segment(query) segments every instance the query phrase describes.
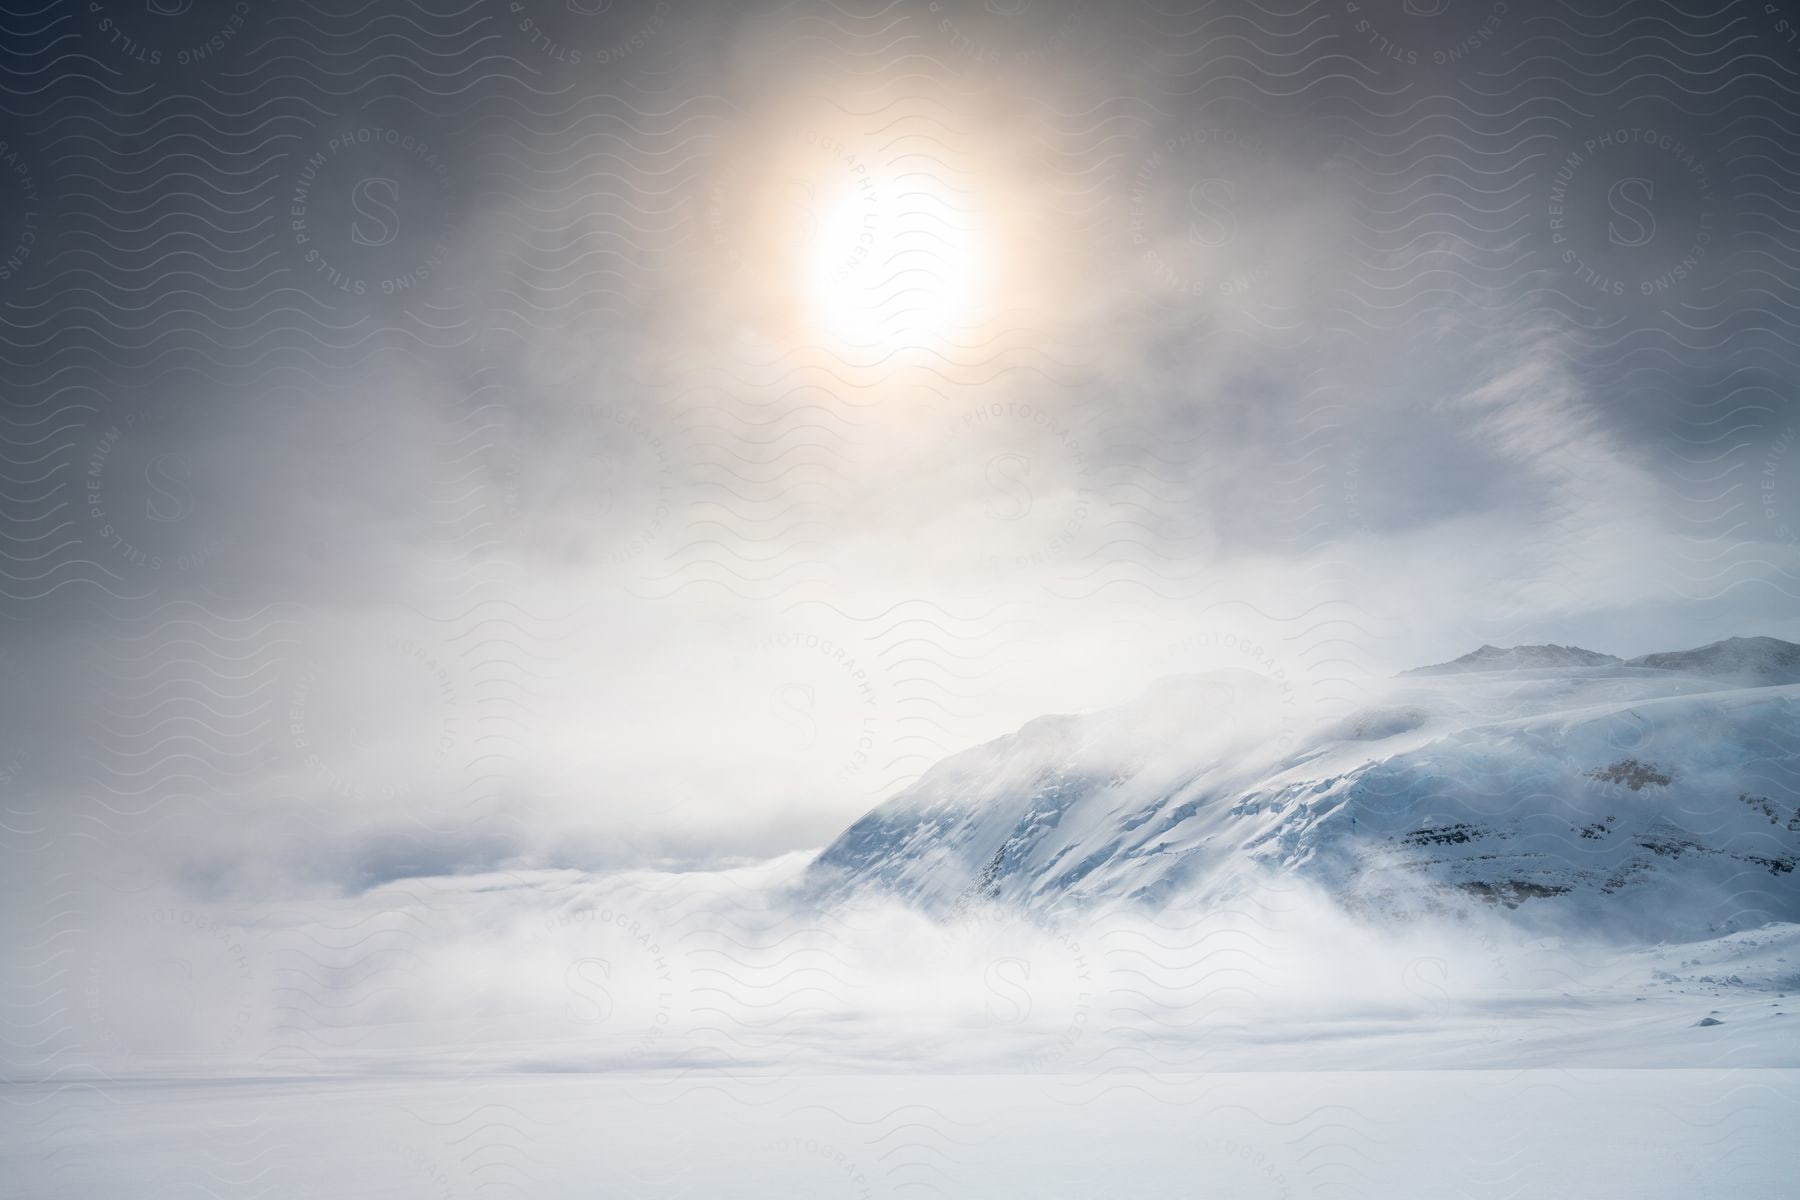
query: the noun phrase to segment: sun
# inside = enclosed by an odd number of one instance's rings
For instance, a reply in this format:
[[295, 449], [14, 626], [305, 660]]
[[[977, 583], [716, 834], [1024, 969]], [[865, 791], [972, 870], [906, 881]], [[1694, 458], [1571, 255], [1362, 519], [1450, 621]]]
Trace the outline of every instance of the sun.
[[973, 200], [925, 173], [849, 179], [819, 197], [802, 224], [807, 231], [800, 258], [809, 325], [841, 343], [889, 352], [955, 341], [980, 322], [988, 281], [986, 243]]

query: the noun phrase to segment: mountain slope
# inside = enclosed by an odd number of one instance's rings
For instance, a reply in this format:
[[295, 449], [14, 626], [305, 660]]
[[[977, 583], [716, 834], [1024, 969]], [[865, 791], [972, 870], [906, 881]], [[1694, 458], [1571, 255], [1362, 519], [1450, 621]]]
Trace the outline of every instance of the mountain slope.
[[[1700, 937], [1770, 920], [1800, 920], [1800, 686], [1734, 687], [1664, 666], [1611, 663], [1532, 669], [1526, 677], [1478, 671], [1402, 677], [1371, 707], [1312, 729], [1289, 748], [1271, 746], [1272, 716], [1246, 672], [1191, 680], [1111, 712], [1034, 721], [1017, 734], [950, 758], [847, 830], [814, 863], [808, 879], [825, 896], [878, 887], [934, 912], [993, 898], [1040, 909], [1125, 901], [1153, 905], [1210, 903], [1295, 880], [1316, 884], [1339, 903], [1362, 912], [1396, 914], [1463, 905], [1489, 906], [1535, 924], [1659, 937]], [[1757, 663], [1781, 658], [1779, 644], [1757, 648]]]
[[1592, 667], [1615, 664], [1622, 661], [1615, 656], [1594, 652], [1577, 647], [1545, 644], [1504, 648], [1487, 645], [1449, 662], [1414, 668], [1401, 674], [1414, 676], [1448, 674], [1470, 671]]
[[1690, 650], [1648, 654], [1631, 660], [1629, 665], [1733, 681], [1749, 686], [1800, 683], [1800, 646], [1770, 637], [1735, 637]]

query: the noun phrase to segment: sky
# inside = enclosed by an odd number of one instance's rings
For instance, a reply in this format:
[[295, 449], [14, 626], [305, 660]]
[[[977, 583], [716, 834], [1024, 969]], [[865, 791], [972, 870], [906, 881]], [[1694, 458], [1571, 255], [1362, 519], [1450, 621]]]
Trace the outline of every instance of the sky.
[[1756, 633], [1800, 639], [1800, 480], [1791, 269], [1800, 259], [1794, 24], [1758, 1], [1679, 7], [1406, 0], [1177, 6], [1032, 0], [757, 3], [59, 3], [2, 18], [0, 196], [5, 448], [0, 457], [0, 782], [9, 816], [5, 873], [24, 889], [73, 874], [81, 891], [271, 901], [486, 869], [733, 865], [816, 847], [934, 762], [1038, 716], [1126, 702], [1161, 677], [1229, 667], [1269, 675], [1323, 714], [1350, 709], [1376, 679], [1488, 643], [1562, 642], [1628, 656]]

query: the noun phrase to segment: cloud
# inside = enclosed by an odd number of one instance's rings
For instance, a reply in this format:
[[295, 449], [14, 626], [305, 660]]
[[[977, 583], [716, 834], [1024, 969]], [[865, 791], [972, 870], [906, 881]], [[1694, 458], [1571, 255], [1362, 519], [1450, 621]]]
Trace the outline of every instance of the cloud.
[[[764, 5], [669, 23], [653, 5], [609, 9], [608, 66], [680, 46], [650, 94], [599, 89], [590, 70], [529, 39], [545, 87], [574, 88], [572, 107], [506, 110], [468, 137], [423, 108], [406, 125], [444, 165], [390, 242], [363, 228], [369, 270], [436, 249], [428, 287], [321, 294], [304, 274], [247, 315], [257, 354], [153, 377], [140, 396], [84, 395], [56, 470], [87, 499], [71, 559], [26, 572], [51, 582], [88, 570], [123, 604], [82, 637], [88, 676], [40, 663], [43, 708], [100, 711], [99, 741], [63, 734], [35, 770], [36, 801], [67, 822], [126, 804], [153, 824], [129, 847], [151, 873], [246, 893], [328, 885], [354, 890], [410, 873], [756, 857], [817, 845], [942, 757], [1050, 711], [1088, 710], [1135, 696], [1160, 675], [1252, 661], [1273, 663], [1313, 705], [1353, 705], [1371, 678], [1485, 643], [1631, 630], [1625, 652], [1756, 630], [1796, 632], [1783, 600], [1794, 547], [1777, 539], [1741, 551], [1727, 490], [1713, 489], [1715, 418], [1687, 381], [1730, 368], [1710, 341], [1660, 375], [1559, 306], [1562, 269], [1519, 241], [1538, 218], [1537, 159], [1494, 148], [1455, 102], [1426, 98], [1321, 116], [1307, 89], [1207, 92], [1175, 39], [1074, 35], [1052, 20], [989, 12], [912, 31], [932, 53], [908, 66], [817, 16]], [[1768, 458], [1787, 408], [1774, 382], [1758, 380], [1734, 455]], [[81, 613], [47, 604], [29, 618], [58, 653], [73, 653]], [[1656, 389], [1699, 397], [1703, 419], [1658, 401]], [[340, 210], [320, 200], [310, 209], [317, 237]], [[972, 62], [983, 86], [944, 83]]]

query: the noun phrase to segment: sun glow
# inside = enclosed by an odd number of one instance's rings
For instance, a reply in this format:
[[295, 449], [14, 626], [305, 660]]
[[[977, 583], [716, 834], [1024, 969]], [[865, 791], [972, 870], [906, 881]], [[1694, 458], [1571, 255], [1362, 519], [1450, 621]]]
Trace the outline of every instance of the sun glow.
[[809, 324], [837, 340], [863, 347], [897, 350], [920, 344], [951, 342], [980, 322], [988, 280], [987, 254], [973, 205], [939, 181], [920, 173], [887, 179], [851, 179], [823, 197], [807, 227], [802, 259]]

